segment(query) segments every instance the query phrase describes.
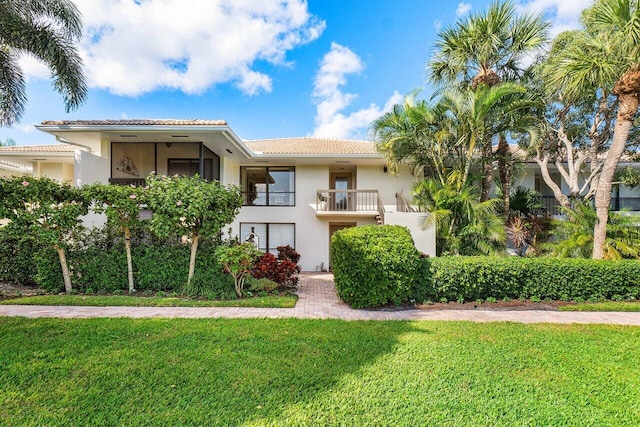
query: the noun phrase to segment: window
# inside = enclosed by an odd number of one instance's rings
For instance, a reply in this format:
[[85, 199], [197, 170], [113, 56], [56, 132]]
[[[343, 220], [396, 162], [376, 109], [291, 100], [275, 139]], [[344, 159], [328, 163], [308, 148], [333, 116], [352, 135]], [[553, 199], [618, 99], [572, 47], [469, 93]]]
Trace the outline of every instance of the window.
[[295, 206], [295, 167], [241, 167], [241, 182], [243, 190], [244, 206]]
[[258, 238], [257, 244], [259, 249], [264, 252], [270, 252], [277, 256], [277, 247], [289, 245], [295, 248], [295, 224], [271, 223], [240, 223], [240, 238], [241, 242], [245, 242], [252, 229]]
[[[175, 175], [191, 177], [199, 173], [200, 168], [199, 163], [199, 159], [168, 159], [167, 175], [171, 176]], [[214, 178], [213, 173], [213, 159], [203, 159], [204, 171], [202, 178], [207, 180], [211, 180]]]

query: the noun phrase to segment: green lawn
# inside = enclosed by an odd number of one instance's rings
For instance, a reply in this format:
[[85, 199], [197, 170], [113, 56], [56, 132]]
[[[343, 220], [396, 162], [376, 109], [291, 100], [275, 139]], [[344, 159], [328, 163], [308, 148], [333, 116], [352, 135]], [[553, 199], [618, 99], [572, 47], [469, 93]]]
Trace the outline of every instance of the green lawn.
[[563, 306], [559, 307], [559, 310], [564, 311], [602, 311], [625, 312], [640, 312], [640, 302], [636, 301], [632, 302], [626, 302], [604, 301], [606, 302], [588, 303], [583, 303], [572, 305]]
[[0, 425], [238, 425], [249, 426], [274, 425], [506, 425], [640, 425], [640, 327], [589, 325], [530, 325], [503, 323], [477, 324], [461, 322], [350, 322], [334, 320], [256, 319], [88, 319], [84, 320], [0, 318]]
[[168, 297], [141, 297], [122, 295], [43, 295], [18, 298], [0, 301], [0, 304], [9, 305], [40, 305], [61, 306], [65, 305], [74, 306], [126, 306], [149, 307], [257, 307], [280, 308], [291, 308], [295, 306], [297, 300], [295, 296], [275, 296], [248, 298], [235, 300], [198, 300], [186, 298]]

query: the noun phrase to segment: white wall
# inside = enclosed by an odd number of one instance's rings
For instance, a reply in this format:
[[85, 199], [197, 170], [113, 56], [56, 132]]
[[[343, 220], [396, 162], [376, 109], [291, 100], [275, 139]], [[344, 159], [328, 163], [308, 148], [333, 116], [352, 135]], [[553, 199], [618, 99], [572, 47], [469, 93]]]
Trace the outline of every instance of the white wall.
[[103, 183], [108, 183], [109, 177], [109, 172], [106, 158], [97, 155], [87, 151], [81, 150], [76, 150], [75, 156], [74, 181], [75, 185], [79, 187], [83, 185], [90, 184], [98, 182]]
[[404, 167], [400, 169], [398, 175], [395, 176], [389, 172], [384, 172], [382, 165], [359, 165], [357, 168], [357, 185], [358, 189], [377, 189], [384, 205], [391, 205], [395, 206], [396, 202], [395, 194], [403, 190], [404, 197], [409, 201], [411, 200], [411, 189], [416, 180], [409, 172], [408, 168]]
[[394, 212], [385, 214], [385, 224], [406, 226], [408, 228], [413, 238], [415, 246], [419, 251], [432, 257], [436, 257], [436, 236], [435, 227], [432, 226], [424, 230], [422, 228], [419, 224], [420, 220], [427, 213], [421, 212]]
[[[232, 226], [232, 234], [238, 235], [241, 223], [295, 223], [295, 248], [301, 255], [300, 263], [303, 270], [312, 271], [323, 262], [326, 269], [329, 265], [330, 223], [354, 223], [358, 226], [376, 224], [375, 218], [358, 216], [316, 216], [317, 189], [329, 189], [329, 177], [330, 169], [328, 165], [297, 165], [295, 174], [296, 184], [296, 206], [289, 207], [267, 206], [244, 206]], [[406, 172], [398, 177], [383, 172], [382, 166], [364, 166], [358, 165], [356, 175], [357, 189], [378, 189], [385, 203], [395, 207], [395, 193], [404, 190], [404, 195], [409, 195], [414, 178]], [[239, 165], [226, 160], [223, 169], [223, 182], [239, 183]], [[425, 243], [423, 251], [431, 255], [430, 249]], [[244, 240], [246, 236], [238, 236], [240, 240]], [[432, 251], [435, 252], [435, 238]], [[429, 233], [424, 234], [428, 240]], [[268, 166], [278, 166], [273, 163]], [[411, 222], [411, 218], [404, 221]], [[235, 168], [235, 172], [229, 169]], [[283, 164], [279, 166], [290, 166]]]

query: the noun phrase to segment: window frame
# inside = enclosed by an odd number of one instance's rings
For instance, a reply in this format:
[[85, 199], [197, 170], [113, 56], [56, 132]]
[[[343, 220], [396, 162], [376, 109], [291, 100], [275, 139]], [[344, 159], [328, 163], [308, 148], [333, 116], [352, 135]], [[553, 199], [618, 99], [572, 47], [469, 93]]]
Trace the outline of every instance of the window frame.
[[[242, 207], [296, 207], [296, 166], [273, 166], [251, 165], [245, 165], [240, 167], [240, 180], [242, 188], [241, 191], [243, 201]], [[246, 173], [247, 169], [263, 169], [266, 175], [269, 174], [269, 170], [272, 169], [277, 172], [280, 169], [288, 169], [288, 172], [293, 173], [292, 187], [292, 191], [284, 192], [276, 192], [270, 193], [269, 188], [271, 184], [266, 183], [265, 192], [265, 204], [257, 205], [248, 203], [248, 189], [245, 188], [247, 181]], [[289, 204], [274, 204], [270, 203], [270, 194], [286, 194], [292, 196], [292, 202]]]
[[[239, 234], [241, 234], [243, 226], [265, 225], [266, 235], [265, 253], [277, 253], [277, 246], [273, 248], [269, 246], [270, 242], [270, 225], [291, 225], [293, 228], [293, 245], [291, 245], [294, 249], [296, 246], [296, 223], [282, 222], [266, 222], [247, 221], [243, 222], [240, 222], [239, 229]], [[240, 235], [239, 238], [240, 242], [244, 244], [246, 235]], [[271, 252], [272, 249], [275, 252]], [[259, 247], [258, 249], [262, 251]]]

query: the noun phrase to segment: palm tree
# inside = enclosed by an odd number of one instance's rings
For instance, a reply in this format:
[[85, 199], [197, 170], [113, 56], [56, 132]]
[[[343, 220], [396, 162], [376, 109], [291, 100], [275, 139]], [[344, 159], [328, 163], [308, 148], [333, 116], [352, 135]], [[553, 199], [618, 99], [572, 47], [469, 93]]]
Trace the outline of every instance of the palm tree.
[[439, 33], [435, 46], [436, 52], [428, 64], [429, 79], [434, 83], [448, 85], [455, 83], [470, 85], [474, 88], [482, 84], [492, 86], [504, 80], [514, 80], [520, 77], [523, 71], [523, 60], [538, 50], [546, 42], [549, 23], [545, 21], [542, 14], [517, 16], [517, 6], [511, 0], [493, 2], [484, 14], [473, 15], [457, 22], [455, 26], [445, 28]]
[[593, 233], [593, 259], [601, 259], [605, 256], [604, 248], [607, 238], [607, 226], [613, 179], [620, 159], [625, 149], [634, 118], [638, 110], [640, 93], [640, 0], [597, 0], [592, 6], [583, 12], [582, 21], [585, 29], [571, 33], [571, 39], [556, 62], [555, 70], [548, 83], [559, 89], [566, 98], [575, 99], [584, 96], [585, 90], [601, 88], [612, 94], [618, 103], [618, 107], [612, 140], [603, 164], [595, 193], [595, 204], [597, 216]]
[[[572, 208], [561, 207], [562, 211], [572, 220], [556, 220], [554, 233], [557, 241], [544, 245], [551, 250], [551, 255], [558, 257], [572, 257], [589, 258], [593, 251], [594, 238], [592, 231], [597, 220], [597, 215], [592, 206], [577, 201]], [[604, 259], [620, 259], [624, 258], [635, 259], [640, 258], [640, 222], [635, 215], [631, 215], [628, 211], [610, 212], [607, 228], [608, 235], [602, 247]]]
[[[509, 0], [491, 4], [485, 13], [471, 16], [457, 22], [455, 26], [446, 28], [441, 31], [435, 44], [435, 53], [427, 66], [430, 80], [437, 85], [445, 86], [460, 85], [464, 87], [470, 86], [474, 91], [482, 86], [492, 87], [503, 81], [514, 81], [522, 76], [525, 58], [540, 49], [547, 39], [548, 24], [541, 14], [518, 16], [516, 4]], [[481, 188], [481, 199], [487, 201], [493, 177], [492, 144], [493, 134], [487, 134], [482, 141], [483, 178]]]
[[414, 189], [414, 201], [421, 209], [428, 212], [422, 219], [423, 229], [436, 225], [436, 249], [437, 255], [488, 255], [497, 253], [502, 248], [504, 241], [504, 231], [502, 223], [497, 211], [499, 200], [494, 198], [480, 203], [477, 187], [470, 185], [459, 188], [456, 176], [451, 175], [445, 184], [433, 179], [427, 179], [417, 184]]
[[26, 105], [25, 80], [18, 63], [19, 56], [23, 54], [31, 54], [46, 64], [50, 69], [54, 78], [53, 87], [63, 95], [67, 112], [76, 108], [84, 102], [87, 91], [85, 80], [81, 67], [82, 63], [74, 44], [82, 35], [82, 25], [79, 11], [70, 0], [1, 0], [0, 5], [0, 125], [9, 126], [19, 121]]

